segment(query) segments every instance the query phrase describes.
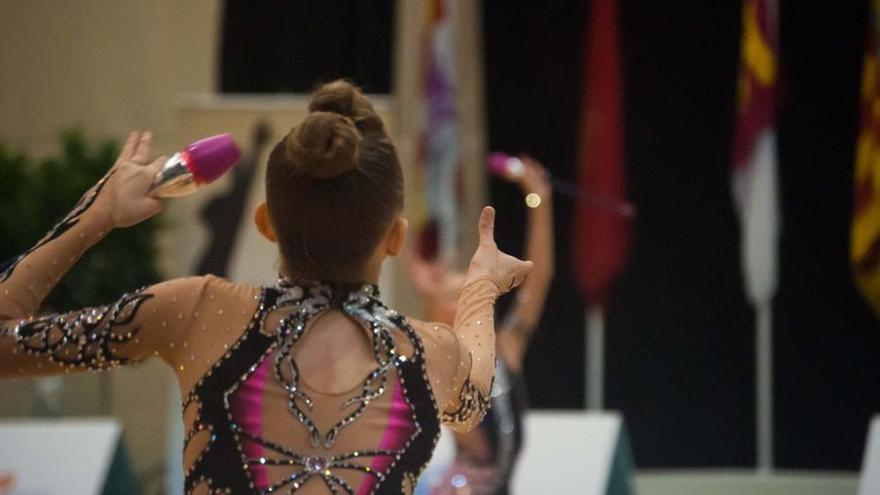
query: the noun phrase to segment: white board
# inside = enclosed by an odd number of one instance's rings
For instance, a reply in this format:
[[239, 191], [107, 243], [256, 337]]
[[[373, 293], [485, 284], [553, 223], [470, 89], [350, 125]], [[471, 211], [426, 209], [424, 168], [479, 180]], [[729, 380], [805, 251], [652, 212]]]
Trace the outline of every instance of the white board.
[[[583, 495], [596, 495], [605, 494], [622, 424], [620, 416], [615, 413], [537, 411], [527, 413], [525, 421], [526, 438], [520, 458], [515, 470], [512, 494], [519, 495], [547, 493], [547, 488], [552, 488], [552, 493], [569, 493]], [[419, 482], [418, 494], [429, 494], [429, 487], [440, 479], [454, 457], [454, 445], [451, 433], [444, 429], [432, 460]]]
[[880, 415], [875, 415], [872, 420], [869, 429], [866, 444], [859, 487], [858, 495], [873, 495], [880, 494]]
[[526, 438], [521, 457], [514, 476], [514, 494], [545, 494], [548, 487], [553, 487], [553, 493], [576, 493], [580, 495], [598, 495], [606, 493], [611, 468], [621, 426], [621, 417], [615, 413], [557, 412], [528, 413], [525, 427]]
[[100, 493], [108, 473], [111, 460], [119, 440], [120, 426], [112, 420], [55, 420], [49, 421], [11, 420], [0, 422], [0, 474], [13, 474], [16, 482], [10, 495], [51, 495], [58, 494], [81, 495], [94, 495]]

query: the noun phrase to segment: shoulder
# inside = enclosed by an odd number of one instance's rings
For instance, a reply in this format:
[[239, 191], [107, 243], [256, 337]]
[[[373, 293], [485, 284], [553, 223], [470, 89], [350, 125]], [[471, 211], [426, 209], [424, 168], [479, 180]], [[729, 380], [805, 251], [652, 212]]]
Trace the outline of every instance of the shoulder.
[[159, 298], [172, 303], [191, 304], [197, 305], [208, 299], [216, 299], [227, 300], [241, 298], [258, 298], [261, 290], [259, 287], [236, 283], [223, 278], [212, 275], [203, 275], [178, 278], [159, 283], [144, 290]]
[[213, 294], [217, 295], [221, 294], [228, 295], [257, 295], [261, 293], [262, 289], [261, 287], [231, 281], [227, 279], [209, 274], [195, 278], [204, 279], [204, 285], [209, 294]]

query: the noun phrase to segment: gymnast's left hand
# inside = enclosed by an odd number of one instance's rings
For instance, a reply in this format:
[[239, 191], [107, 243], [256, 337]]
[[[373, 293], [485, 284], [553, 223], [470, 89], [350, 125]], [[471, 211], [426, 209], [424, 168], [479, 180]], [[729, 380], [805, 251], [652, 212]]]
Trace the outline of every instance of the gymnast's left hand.
[[150, 161], [150, 150], [153, 135], [150, 131], [135, 131], [130, 134], [120, 154], [112, 168], [111, 172], [103, 191], [98, 194], [96, 201], [109, 215], [114, 227], [129, 227], [160, 213], [162, 204], [159, 200], [148, 194], [153, 181], [165, 160], [165, 156]]

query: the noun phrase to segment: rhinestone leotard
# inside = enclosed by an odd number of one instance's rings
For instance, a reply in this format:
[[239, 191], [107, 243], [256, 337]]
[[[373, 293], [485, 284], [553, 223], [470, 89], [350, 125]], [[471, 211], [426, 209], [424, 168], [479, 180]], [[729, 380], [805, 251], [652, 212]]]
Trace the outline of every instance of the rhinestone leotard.
[[[187, 432], [184, 453], [187, 493], [338, 493], [362, 495], [373, 493], [409, 494], [432, 451], [441, 422], [455, 429], [470, 429], [479, 422], [488, 406], [495, 361], [493, 308], [502, 284], [488, 278], [477, 279], [461, 290], [457, 319], [453, 327], [410, 319], [385, 306], [375, 286], [367, 284], [350, 287], [285, 282], [262, 288], [237, 284], [212, 276], [177, 279], [138, 290], [108, 305], [58, 314], [36, 314], [44, 297], [87, 248], [102, 238], [112, 228], [108, 212], [95, 200], [103, 180], [64, 222], [33, 248], [4, 267], [0, 278], [0, 377], [42, 375], [106, 369], [158, 357], [175, 370], [182, 391], [184, 424]], [[353, 361], [363, 364], [338, 383], [358, 384], [344, 391], [326, 389], [314, 383], [334, 383], [334, 374]], [[326, 349], [313, 343], [341, 328], [356, 328], [350, 340]]]
[[[340, 307], [350, 317], [365, 324], [372, 333], [372, 344], [377, 366], [367, 376], [358, 392], [344, 402], [348, 413], [324, 433], [308, 415], [314, 401], [299, 384], [295, 361], [291, 361], [291, 350], [316, 314], [329, 309], [333, 291], [327, 286], [304, 287], [281, 283], [277, 288], [263, 288], [259, 308], [246, 332], [196, 385], [184, 402], [184, 410], [196, 401], [201, 404], [189, 441], [197, 431], [207, 430], [211, 436], [207, 447], [186, 474], [186, 491], [192, 491], [199, 483], [206, 482], [214, 489], [227, 489], [234, 493], [271, 493], [277, 490], [295, 490], [314, 478], [319, 479], [334, 493], [356, 493], [355, 487], [338, 472], [350, 471], [366, 473], [357, 493], [400, 493], [404, 482], [413, 482], [429, 459], [439, 432], [439, 417], [425, 369], [425, 354], [420, 337], [400, 314], [387, 308], [379, 299], [376, 287], [368, 284], [350, 293]], [[307, 431], [311, 455], [303, 455], [262, 433], [259, 405], [267, 380], [273, 380], [285, 390], [289, 411]], [[329, 454], [337, 438], [345, 428], [359, 420], [372, 401], [379, 401], [386, 394], [392, 398], [389, 424], [378, 449], [366, 444], [361, 449]], [[267, 315], [286, 307], [292, 309], [271, 335], [261, 330]], [[414, 350], [409, 357], [397, 352], [391, 329], [403, 332]], [[287, 468], [289, 473], [273, 477], [266, 472], [266, 465]]]

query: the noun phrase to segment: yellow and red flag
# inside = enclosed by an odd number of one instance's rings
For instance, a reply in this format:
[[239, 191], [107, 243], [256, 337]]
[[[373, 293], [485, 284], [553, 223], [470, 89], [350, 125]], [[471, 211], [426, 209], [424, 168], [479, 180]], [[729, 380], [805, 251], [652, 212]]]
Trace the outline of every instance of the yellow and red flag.
[[737, 89], [737, 110], [732, 162], [732, 192], [741, 227], [741, 261], [746, 293], [750, 303], [756, 306], [769, 304], [777, 286], [777, 251], [779, 223], [775, 122], [775, 99], [777, 83], [776, 32], [776, 5], [774, 0], [745, 0], [743, 4], [743, 28]]
[[880, 63], [878, 59], [880, 53], [880, 0], [872, 0], [867, 43], [865, 51], [861, 92], [861, 127], [857, 142], [854, 185], [854, 212], [851, 229], [851, 246], [850, 253], [856, 282], [866, 300], [876, 312], [880, 315]]
[[734, 204], [740, 223], [740, 245], [741, 267], [746, 297], [756, 310], [756, 416], [757, 464], [762, 469], [770, 469], [773, 464], [773, 430], [772, 301], [778, 285], [778, 244], [780, 219], [778, 189], [775, 121], [776, 115], [776, 89], [778, 85], [777, 54], [777, 0], [743, 0], [742, 33], [737, 88], [736, 125], [732, 153], [731, 182]]

